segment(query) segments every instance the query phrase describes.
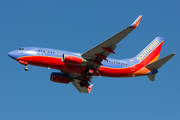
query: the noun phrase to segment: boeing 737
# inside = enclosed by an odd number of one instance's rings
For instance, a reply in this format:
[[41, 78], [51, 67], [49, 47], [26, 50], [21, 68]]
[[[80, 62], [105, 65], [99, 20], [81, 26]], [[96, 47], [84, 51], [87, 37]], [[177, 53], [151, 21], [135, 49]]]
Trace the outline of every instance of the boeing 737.
[[157, 37], [146, 47], [136, 56], [129, 59], [120, 59], [122, 60], [107, 58], [111, 53], [115, 54], [114, 50], [116, 49], [116, 45], [125, 37], [138, 26], [142, 16], [141, 14], [131, 25], [105, 41], [91, 49], [87, 51], [82, 54], [77, 53], [45, 48], [37, 47], [22, 47], [16, 50], [9, 52], [8, 55], [15, 60], [20, 64], [25, 65], [25, 70], [28, 71], [28, 65], [32, 65], [49, 68], [56, 69], [61, 72], [55, 72], [51, 73], [50, 78], [51, 81], [59, 83], [63, 83], [68, 84], [70, 81], [80, 93], [90, 93], [93, 86], [92, 83], [90, 86], [91, 79], [95, 76], [114, 77], [118, 78], [123, 77], [129, 77], [146, 76], [152, 81], [154, 82], [155, 76], [158, 72], [158, 69], [171, 58], [175, 55], [175, 52], [165, 57], [158, 60], [162, 45], [165, 39], [161, 37]]

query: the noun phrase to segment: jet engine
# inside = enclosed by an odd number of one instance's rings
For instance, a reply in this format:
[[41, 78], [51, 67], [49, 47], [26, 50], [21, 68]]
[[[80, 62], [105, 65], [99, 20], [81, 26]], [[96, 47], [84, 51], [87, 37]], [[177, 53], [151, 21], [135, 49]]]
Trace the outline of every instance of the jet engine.
[[63, 83], [68, 84], [70, 81], [70, 77], [60, 72], [53, 72], [52, 74], [51, 72], [50, 79], [51, 81], [59, 83]]
[[62, 61], [67, 64], [81, 64], [88, 61], [85, 60], [85, 59], [73, 56], [69, 55], [67, 55], [63, 54], [62, 57]]

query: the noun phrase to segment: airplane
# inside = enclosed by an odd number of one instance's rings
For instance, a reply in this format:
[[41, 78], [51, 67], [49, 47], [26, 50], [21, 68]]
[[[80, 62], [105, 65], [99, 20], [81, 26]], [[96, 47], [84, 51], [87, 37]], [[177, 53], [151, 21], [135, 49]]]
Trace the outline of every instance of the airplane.
[[117, 59], [107, 58], [111, 53], [115, 54], [114, 50], [116, 49], [116, 45], [125, 37], [139, 25], [142, 15], [139, 15], [137, 19], [129, 26], [110, 38], [91, 49], [83, 53], [83, 54], [65, 51], [46, 48], [36, 47], [22, 47], [16, 50], [9, 52], [8, 55], [15, 60], [20, 64], [25, 65], [25, 70], [28, 71], [28, 65], [31, 65], [43, 67], [55, 69], [59, 70], [61, 72], [52, 72], [50, 76], [50, 80], [54, 82], [68, 84], [70, 81], [80, 93], [90, 93], [93, 86], [93, 84], [90, 85], [91, 79], [95, 76], [114, 77], [118, 78], [123, 77], [128, 77], [147, 76], [151, 81], [155, 81], [154, 80], [159, 68], [175, 55], [175, 52], [163, 58], [159, 59], [158, 60], [159, 56], [163, 42], [164, 42], [164, 38], [160, 37], [157, 37], [146, 47], [136, 56], [129, 59], [123, 59], [119, 60]]

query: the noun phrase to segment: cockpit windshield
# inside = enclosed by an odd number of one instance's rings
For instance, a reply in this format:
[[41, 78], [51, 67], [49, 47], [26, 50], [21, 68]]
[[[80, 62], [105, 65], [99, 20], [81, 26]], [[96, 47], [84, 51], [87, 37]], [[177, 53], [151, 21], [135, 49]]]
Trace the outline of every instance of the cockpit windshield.
[[24, 48], [20, 48], [17, 50], [24, 50]]

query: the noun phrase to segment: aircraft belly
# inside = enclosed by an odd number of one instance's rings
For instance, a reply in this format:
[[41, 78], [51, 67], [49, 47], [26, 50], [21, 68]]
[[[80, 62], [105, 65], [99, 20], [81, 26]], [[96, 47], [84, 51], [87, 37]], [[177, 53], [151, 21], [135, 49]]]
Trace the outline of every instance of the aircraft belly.
[[104, 67], [100, 67], [99, 72], [101, 76], [110, 77], [128, 77], [141, 76], [147, 74], [150, 70], [145, 69], [142, 65], [138, 64], [134, 66], [133, 65], [134, 69], [132, 69], [132, 66], [125, 68], [112, 68]]
[[130, 71], [130, 68], [114, 68], [100, 67], [99, 72], [101, 76], [112, 77], [120, 77], [124, 76], [128, 74], [129, 74], [133, 73]]

